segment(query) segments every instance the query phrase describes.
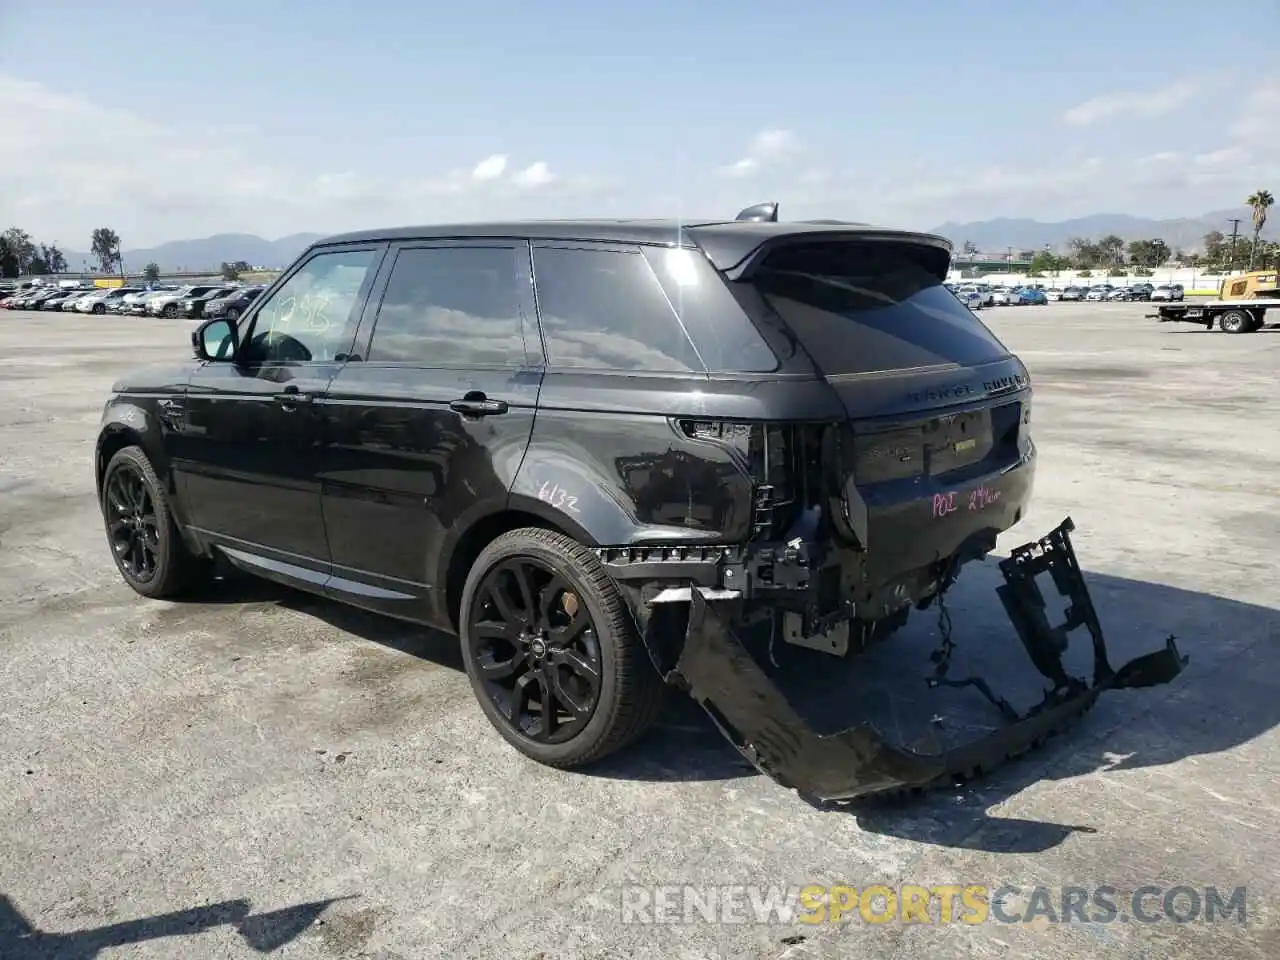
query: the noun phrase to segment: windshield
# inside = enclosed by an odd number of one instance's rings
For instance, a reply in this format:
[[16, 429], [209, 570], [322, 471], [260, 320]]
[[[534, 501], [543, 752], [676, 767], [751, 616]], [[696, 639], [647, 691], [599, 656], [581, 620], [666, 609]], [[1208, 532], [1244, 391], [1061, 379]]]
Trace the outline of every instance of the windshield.
[[972, 365], [1003, 359], [1009, 352], [978, 318], [944, 288], [941, 278], [927, 266], [930, 252], [910, 244], [889, 243], [820, 242], [782, 247], [770, 255], [749, 281], [783, 320], [825, 374], [850, 374], [942, 364]]

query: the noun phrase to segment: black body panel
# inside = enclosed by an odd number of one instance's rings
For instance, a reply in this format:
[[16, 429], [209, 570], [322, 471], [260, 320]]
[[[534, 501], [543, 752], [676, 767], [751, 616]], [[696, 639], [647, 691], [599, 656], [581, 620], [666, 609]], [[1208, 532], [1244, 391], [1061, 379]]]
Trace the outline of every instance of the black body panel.
[[[908, 251], [910, 296], [941, 282], [950, 248], [940, 238], [863, 226], [709, 221], [572, 221], [366, 231], [316, 243], [251, 305], [237, 324], [237, 357], [118, 385], [105, 438], [133, 419], [170, 487], [185, 533], [201, 548], [254, 571], [395, 616], [451, 629], [461, 578], [484, 540], [509, 527], [541, 523], [610, 554], [609, 571], [625, 581], [726, 583], [735, 572], [770, 598], [810, 603], [822, 567], [841, 566], [843, 595], [882, 611], [886, 589], [914, 602], [931, 589], [937, 564], [1019, 521], [1034, 485], [1034, 448], [1027, 433], [1030, 391], [1025, 369], [975, 319], [939, 318], [940, 341], [929, 322], [864, 311], [850, 321], [884, 361], [878, 369], [829, 369], [837, 354], [785, 310], [763, 278], [813, 245]], [[784, 576], [781, 544], [793, 540], [811, 551], [812, 566]], [[678, 556], [679, 568], [651, 566], [665, 551]], [[933, 361], [906, 368], [898, 359], [920, 357]]]

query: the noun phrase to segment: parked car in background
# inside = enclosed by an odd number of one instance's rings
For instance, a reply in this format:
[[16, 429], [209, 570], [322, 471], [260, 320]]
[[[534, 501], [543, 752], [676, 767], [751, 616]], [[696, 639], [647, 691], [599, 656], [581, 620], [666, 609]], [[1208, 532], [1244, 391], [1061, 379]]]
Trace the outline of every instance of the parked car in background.
[[179, 303], [180, 315], [186, 318], [197, 319], [205, 316], [205, 308], [210, 301], [227, 295], [235, 291], [237, 287], [228, 285], [211, 289], [197, 296], [185, 298]]
[[1046, 300], [1056, 302], [1063, 300], [1063, 290], [1056, 288], [1052, 288], [1045, 291]]
[[46, 287], [41, 289], [29, 297], [26, 303], [25, 309], [32, 310], [41, 310], [45, 303], [61, 295], [61, 291], [55, 287]]
[[1105, 301], [1114, 288], [1109, 284], [1101, 284], [1090, 287], [1085, 295], [1084, 300], [1092, 302], [1098, 302]]
[[983, 298], [977, 291], [971, 288], [962, 288], [954, 292], [958, 300], [972, 310], [978, 310], [983, 308]]
[[60, 289], [57, 294], [43, 301], [40, 306], [41, 311], [58, 312], [63, 311], [69, 303], [73, 303], [76, 299], [84, 294], [84, 290]]
[[150, 299], [147, 303], [147, 312], [151, 315], [173, 318], [180, 316], [182, 311], [182, 301], [197, 298], [212, 290], [221, 288], [220, 284], [203, 284], [201, 285], [185, 285], [175, 290], [167, 291], [164, 295]]
[[1180, 284], [1168, 284], [1154, 287], [1149, 298], [1152, 301], [1180, 301], [1184, 300], [1185, 295], [1183, 286]]
[[1105, 299], [1108, 301], [1127, 301], [1131, 299], [1130, 289], [1126, 287], [1116, 287], [1107, 293]]
[[1029, 287], [1024, 287], [1018, 291], [1015, 303], [1018, 305], [1047, 305], [1048, 299], [1046, 292], [1041, 289]]
[[147, 305], [153, 299], [166, 295], [171, 292], [173, 288], [165, 288], [145, 292], [130, 301], [126, 308], [122, 311], [124, 315], [133, 316], [145, 316], [147, 312]]
[[145, 289], [141, 289], [123, 296], [119, 301], [108, 305], [108, 312], [124, 315], [127, 315], [131, 312], [132, 308], [148, 295], [150, 291]]
[[1154, 286], [1150, 283], [1146, 282], [1141, 282], [1129, 286], [1130, 299], [1137, 301], [1149, 301], [1154, 290]]
[[128, 294], [140, 292], [145, 288], [137, 287], [126, 287], [122, 286], [98, 291], [76, 301], [75, 308], [77, 312], [97, 314], [106, 314], [109, 307], [120, 301]]
[[239, 288], [217, 298], [209, 300], [204, 307], [204, 314], [205, 318], [223, 317], [234, 322], [262, 293], [267, 287], [260, 285]]
[[992, 300], [992, 305], [999, 306], [1006, 306], [1011, 305], [1012, 299], [1010, 291], [1004, 287], [993, 287], [990, 292]]
[[1062, 289], [1062, 301], [1083, 301], [1087, 293], [1087, 288], [1073, 285]]

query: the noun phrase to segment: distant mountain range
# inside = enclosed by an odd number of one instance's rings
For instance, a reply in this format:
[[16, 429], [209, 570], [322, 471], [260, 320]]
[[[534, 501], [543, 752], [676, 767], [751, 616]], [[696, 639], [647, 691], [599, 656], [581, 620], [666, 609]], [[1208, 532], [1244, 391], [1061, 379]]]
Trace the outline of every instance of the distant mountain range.
[[[251, 234], [222, 234], [201, 239], [171, 241], [154, 247], [124, 250], [122, 256], [125, 270], [139, 273], [149, 262], [156, 262], [162, 271], [216, 271], [223, 262], [245, 261], [251, 265], [269, 268], [282, 268], [288, 265], [309, 245], [324, 235], [312, 233], [299, 233], [271, 241]], [[96, 260], [86, 252], [64, 251], [69, 270], [77, 272], [86, 261], [92, 267]]]
[[[1195, 218], [1149, 219], [1120, 214], [1099, 214], [1058, 222], [1043, 222], [1030, 219], [1002, 218], [966, 223], [945, 223], [929, 231], [951, 239], [959, 252], [967, 241], [983, 252], [1002, 252], [1013, 246], [1014, 250], [1040, 250], [1047, 244], [1055, 250], [1065, 249], [1068, 240], [1077, 237], [1095, 240], [1112, 233], [1127, 241], [1160, 238], [1172, 249], [1189, 251], [1203, 248], [1203, 236], [1215, 229], [1230, 237], [1233, 218], [1240, 218], [1239, 232], [1242, 237], [1252, 238], [1251, 210], [1243, 208], [1208, 213]], [[1263, 237], [1269, 239], [1280, 237], [1280, 225], [1273, 222], [1277, 217], [1264, 228]]]
[[[947, 222], [929, 231], [950, 238], [959, 252], [967, 241], [976, 245], [980, 251], [992, 253], [1008, 250], [1041, 250], [1046, 244], [1061, 250], [1073, 236], [1095, 240], [1112, 233], [1125, 240], [1161, 238], [1173, 249], [1191, 250], [1201, 248], [1204, 234], [1216, 229], [1230, 235], [1230, 218], [1240, 217], [1240, 236], [1251, 236], [1250, 212], [1246, 209], [1216, 211], [1196, 218], [1149, 219], [1120, 214], [1099, 214], [1058, 222], [1044, 222], [1031, 219], [1003, 218], [966, 223]], [[222, 234], [200, 239], [176, 240], [153, 247], [123, 251], [124, 267], [130, 271], [141, 271], [150, 261], [158, 264], [162, 271], [214, 271], [224, 262], [246, 261], [252, 266], [283, 268], [323, 234], [301, 233], [270, 241], [252, 234]], [[92, 266], [94, 259], [88, 252], [64, 251], [70, 271], [78, 270], [85, 261]], [[1280, 237], [1280, 224], [1268, 224], [1263, 235], [1270, 240]]]

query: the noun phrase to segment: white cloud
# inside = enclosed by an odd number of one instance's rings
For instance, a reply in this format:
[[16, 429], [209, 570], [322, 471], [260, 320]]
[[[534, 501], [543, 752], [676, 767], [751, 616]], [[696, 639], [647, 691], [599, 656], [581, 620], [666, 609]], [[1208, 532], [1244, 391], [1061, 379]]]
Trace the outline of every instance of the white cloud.
[[754, 157], [745, 157], [737, 161], [722, 168], [724, 173], [731, 176], [743, 176], [751, 173], [759, 168], [759, 163]]
[[109, 225], [121, 234], [126, 250], [171, 240], [223, 233], [254, 233], [270, 238], [306, 231], [333, 232], [382, 224], [562, 215], [566, 201], [605, 190], [604, 182], [575, 175], [553, 176], [545, 162], [535, 162], [511, 176], [505, 152], [416, 176], [389, 176], [377, 167], [382, 159], [374, 152], [363, 169], [325, 168], [323, 143], [310, 155], [259, 130], [163, 123], [0, 72], [0, 229], [16, 223], [41, 241], [83, 252], [95, 227]]
[[1209, 81], [1199, 78], [1182, 80], [1154, 90], [1113, 92], [1090, 99], [1065, 111], [1061, 119], [1069, 125], [1082, 127], [1093, 125], [1102, 121], [1126, 117], [1153, 118], [1164, 116], [1187, 104], [1208, 89]]
[[540, 161], [532, 164], [514, 175], [512, 181], [518, 186], [528, 188], [540, 187], [551, 183], [555, 178], [545, 162]]
[[760, 132], [753, 137], [748, 146], [745, 156], [734, 162], [720, 168], [721, 174], [732, 177], [742, 177], [754, 174], [762, 169], [798, 155], [803, 149], [800, 139], [792, 132], [784, 129], [769, 129]]
[[[1016, 145], [1002, 144], [987, 151], [995, 162], [969, 164], [919, 164], [910, 156], [869, 163], [857, 171], [808, 148], [770, 166], [752, 153], [731, 166], [715, 168], [717, 174], [768, 172], [771, 195], [780, 202], [783, 219], [824, 217], [928, 228], [949, 220], [988, 220], [999, 216], [1056, 220], [1102, 212], [1122, 212], [1159, 217], [1173, 217], [1243, 206], [1243, 199], [1254, 190], [1280, 182], [1280, 127], [1269, 119], [1280, 115], [1280, 75], [1237, 79], [1237, 90], [1225, 90], [1214, 112], [1216, 134], [1189, 135], [1179, 112], [1163, 125], [1163, 132], [1138, 138], [1111, 137], [1100, 143], [1079, 136], [1063, 137], [1043, 150], [1019, 151]], [[1079, 119], [1145, 111], [1152, 114], [1179, 100], [1190, 111], [1195, 90], [1208, 90], [1226, 81], [1213, 76], [1186, 83], [1140, 103], [1137, 95], [1115, 96], [1079, 112]], [[702, 209], [737, 209], [753, 197], [743, 198], [741, 184], [729, 179], [700, 197]], [[1040, 163], [1026, 157], [1027, 152], [1045, 153]], [[798, 136], [781, 142], [799, 145]]]
[[473, 180], [480, 181], [488, 181], [498, 178], [505, 171], [508, 159], [505, 155], [495, 154], [483, 160], [474, 167], [471, 175]]

